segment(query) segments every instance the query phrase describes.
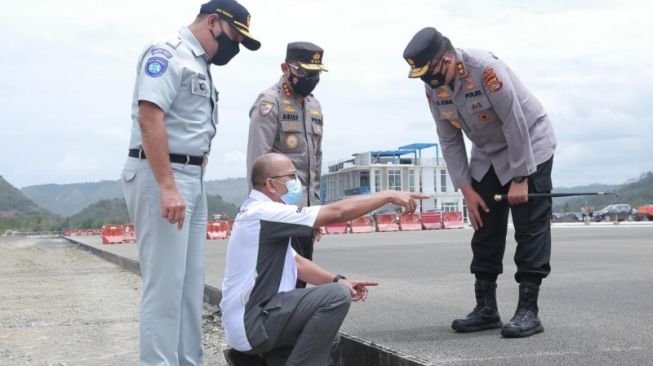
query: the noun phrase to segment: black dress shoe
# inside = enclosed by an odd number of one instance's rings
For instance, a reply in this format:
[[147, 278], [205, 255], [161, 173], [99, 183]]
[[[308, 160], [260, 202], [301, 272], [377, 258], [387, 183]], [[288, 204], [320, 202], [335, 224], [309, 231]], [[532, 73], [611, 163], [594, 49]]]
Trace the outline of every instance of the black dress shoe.
[[241, 352], [234, 349], [226, 349], [222, 352], [229, 366], [266, 366], [264, 359], [257, 355], [252, 355]]

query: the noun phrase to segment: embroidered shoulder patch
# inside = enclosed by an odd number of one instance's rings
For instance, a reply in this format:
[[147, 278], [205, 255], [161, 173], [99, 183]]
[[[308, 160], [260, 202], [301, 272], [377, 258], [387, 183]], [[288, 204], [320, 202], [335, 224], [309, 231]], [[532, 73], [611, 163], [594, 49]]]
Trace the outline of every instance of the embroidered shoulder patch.
[[169, 59], [173, 57], [172, 53], [169, 51], [163, 48], [155, 48], [151, 50], [151, 54], [154, 55], [161, 55]]
[[261, 100], [259, 104], [259, 112], [261, 116], [265, 116], [270, 113], [274, 105], [274, 103], [269, 101], [263, 100]]
[[158, 77], [164, 74], [166, 70], [169, 62], [165, 59], [160, 57], [150, 57], [147, 61], [145, 66], [145, 70], [146, 74], [152, 77]]

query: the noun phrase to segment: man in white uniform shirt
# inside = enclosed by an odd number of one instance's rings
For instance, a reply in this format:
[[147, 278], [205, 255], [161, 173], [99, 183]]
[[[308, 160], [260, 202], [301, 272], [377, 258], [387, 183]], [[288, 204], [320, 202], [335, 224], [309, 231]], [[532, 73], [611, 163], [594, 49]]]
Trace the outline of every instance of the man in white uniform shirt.
[[[291, 248], [290, 237], [310, 237], [314, 229], [332, 223], [351, 220], [389, 203], [403, 206], [407, 212], [415, 211], [415, 200], [423, 196], [406, 192], [386, 191], [370, 195], [354, 197], [323, 206], [296, 207], [303, 190], [292, 162], [282, 154], [271, 153], [260, 156], [254, 163], [251, 174], [252, 190], [236, 218], [227, 250], [225, 276], [222, 286], [222, 300], [220, 304], [227, 343], [233, 348], [224, 353], [231, 365], [262, 365], [255, 360], [262, 357], [268, 366], [281, 365], [323, 366], [327, 364], [331, 345], [348, 311], [351, 301], [366, 300], [368, 286], [377, 286], [376, 282], [351, 280], [329, 272], [299, 255]], [[304, 289], [294, 289], [297, 278], [315, 286]]]

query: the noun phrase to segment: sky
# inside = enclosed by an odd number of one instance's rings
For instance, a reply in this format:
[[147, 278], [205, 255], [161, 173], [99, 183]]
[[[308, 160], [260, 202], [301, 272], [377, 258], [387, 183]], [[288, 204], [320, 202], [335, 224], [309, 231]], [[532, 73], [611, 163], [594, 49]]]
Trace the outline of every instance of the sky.
[[[649, 24], [653, 3], [645, 0], [599, 1], [539, 1], [505, 0], [484, 1], [292, 0], [241, 0], [252, 15], [251, 31], [263, 44], [257, 53], [244, 49], [225, 67], [212, 66], [213, 79], [220, 93], [220, 121], [205, 179], [209, 180], [244, 176], [250, 107], [260, 92], [277, 82], [288, 41], [311, 41], [325, 49], [323, 61], [328, 67], [314, 93], [322, 105], [324, 117], [323, 167], [359, 152], [395, 148], [417, 142], [438, 142], [421, 81], [407, 79], [408, 66], [401, 56], [407, 43], [420, 28], [433, 25], [451, 40], [455, 47], [488, 49], [506, 62], [543, 104], [554, 125], [558, 141], [553, 173], [554, 187], [602, 183], [621, 183], [653, 169], [653, 114], [651, 108], [653, 69], [653, 33]], [[50, 183], [71, 183], [118, 179], [126, 157], [131, 125], [130, 111], [138, 53], [151, 40], [173, 36], [179, 28], [192, 22], [202, 1], [134, 0], [93, 1], [65, 0], [25, 0], [5, 3], [0, 10], [0, 71], [0, 175], [17, 187]]]

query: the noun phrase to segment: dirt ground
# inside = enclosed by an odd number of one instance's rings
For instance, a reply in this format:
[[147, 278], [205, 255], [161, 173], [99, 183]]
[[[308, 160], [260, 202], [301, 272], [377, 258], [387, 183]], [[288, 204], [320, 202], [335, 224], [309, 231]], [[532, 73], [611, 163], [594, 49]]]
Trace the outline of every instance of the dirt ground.
[[[10, 237], [0, 237], [0, 365], [72, 366], [77, 365], [110, 366], [138, 364], [138, 308], [141, 292], [141, 278], [82, 250], [77, 249], [62, 239], [48, 238]], [[212, 309], [206, 308], [204, 318], [204, 340], [205, 366], [226, 366], [221, 352], [225, 345], [219, 314]]]

